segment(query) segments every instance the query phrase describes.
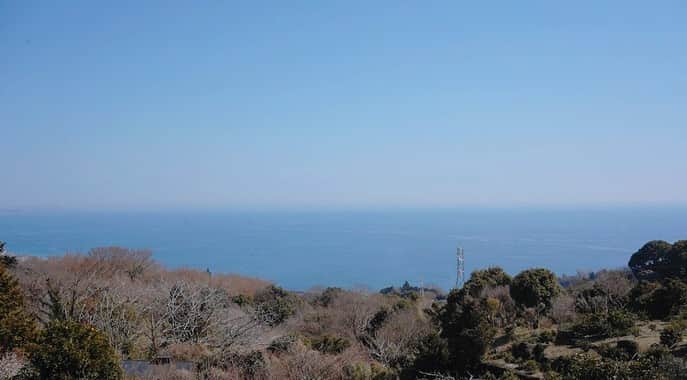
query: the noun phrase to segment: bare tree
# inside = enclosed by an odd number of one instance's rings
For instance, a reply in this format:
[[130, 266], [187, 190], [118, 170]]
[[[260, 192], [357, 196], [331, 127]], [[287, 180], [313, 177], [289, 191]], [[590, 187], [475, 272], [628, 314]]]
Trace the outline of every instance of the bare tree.
[[347, 292], [338, 296], [332, 303], [329, 309], [334, 311], [332, 316], [333, 324], [342, 329], [344, 333], [356, 339], [361, 340], [366, 338], [369, 325], [379, 310], [381, 306], [385, 305], [384, 296], [368, 294], [357, 292]]
[[551, 318], [560, 324], [574, 321], [576, 319], [577, 315], [575, 308], [575, 304], [576, 302], [574, 297], [566, 293], [562, 293], [555, 298], [552, 303]]
[[141, 328], [144, 309], [144, 294], [145, 288], [128, 286], [130, 285], [121, 281], [112, 283], [107, 287], [102, 288], [98, 294], [97, 301], [82, 318], [105, 333], [108, 337], [112, 346], [126, 356], [131, 350], [135, 341], [143, 332]]
[[214, 330], [220, 319], [218, 311], [227, 304], [226, 295], [215, 288], [200, 286], [184, 282], [176, 282], [170, 289], [166, 314], [168, 322], [167, 334], [180, 342], [203, 343], [207, 342], [210, 331]]
[[270, 373], [273, 378], [289, 380], [318, 380], [343, 379], [343, 367], [348, 361], [345, 355], [327, 355], [308, 349], [302, 345], [297, 345], [290, 354], [282, 357], [274, 358], [270, 365]]
[[415, 353], [418, 341], [430, 332], [430, 325], [427, 321], [420, 318], [416, 310], [404, 310], [393, 314], [389, 318], [366, 342], [372, 358], [390, 367], [409, 364]]

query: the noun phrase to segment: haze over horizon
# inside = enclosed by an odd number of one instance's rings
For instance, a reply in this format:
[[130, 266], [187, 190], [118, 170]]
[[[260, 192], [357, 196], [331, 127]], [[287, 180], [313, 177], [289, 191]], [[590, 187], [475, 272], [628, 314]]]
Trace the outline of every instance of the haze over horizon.
[[97, 209], [252, 207], [263, 208], [515, 206], [649, 204], [686, 204], [687, 98], [687, 26], [685, 2], [593, 1], [571, 4], [536, 2], [489, 4], [374, 2], [317, 3], [123, 2], [106, 5], [85, 1], [54, 3], [23, 1], [0, 4], [0, 133], [2, 143], [0, 209], [50, 208]]

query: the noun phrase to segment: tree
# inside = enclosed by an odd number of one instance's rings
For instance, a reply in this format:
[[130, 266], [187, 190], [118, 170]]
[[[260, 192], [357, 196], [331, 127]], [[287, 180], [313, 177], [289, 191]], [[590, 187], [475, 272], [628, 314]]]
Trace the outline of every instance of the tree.
[[12, 268], [16, 266], [17, 262], [17, 261], [16, 257], [7, 255], [6, 247], [6, 243], [2, 241], [0, 241], [0, 266], [3, 266], [7, 268]]
[[206, 340], [218, 322], [217, 314], [220, 309], [228, 303], [227, 295], [215, 288], [194, 286], [184, 282], [180, 282], [173, 285], [170, 290], [169, 299], [167, 303], [167, 318], [168, 326], [167, 333], [170, 337], [179, 342], [201, 343]]
[[637, 279], [650, 281], [663, 279], [672, 277], [687, 280], [687, 240], [678, 241], [671, 245], [670, 243], [658, 240], [649, 242], [632, 255], [628, 264]]
[[534, 307], [541, 308], [546, 311], [550, 310], [552, 305], [553, 300], [560, 292], [560, 287], [555, 276], [551, 271], [542, 268], [526, 270], [518, 274], [513, 280], [510, 289], [510, 293], [512, 297], [517, 303], [527, 307]]
[[72, 321], [66, 320], [64, 321], [53, 321], [49, 323], [39, 336], [35, 345], [31, 345], [29, 352], [31, 365], [35, 370], [35, 379], [53, 379], [57, 380], [78, 379], [123, 379], [119, 361], [113, 349], [109, 344], [106, 336], [94, 328]]
[[415, 359], [413, 358], [421, 339], [431, 332], [431, 327], [428, 321], [424, 320], [418, 315], [417, 310], [413, 309], [404, 309], [393, 312], [386, 318], [379, 327], [372, 331], [370, 338], [365, 340], [366, 345], [372, 357], [389, 367], [404, 367], [410, 364]]
[[507, 286], [511, 284], [512, 279], [501, 267], [491, 267], [486, 269], [474, 271], [471, 275], [469, 281], [467, 281], [463, 287], [472, 297], [477, 297], [480, 295], [481, 291], [489, 287]]
[[441, 329], [441, 336], [447, 342], [452, 370], [458, 374], [463, 374], [467, 371], [475, 369], [480, 365], [482, 357], [493, 342], [496, 332], [489, 322], [487, 316], [485, 299], [476, 299], [465, 295], [463, 291], [453, 290], [448, 296], [446, 305], [438, 312], [438, 318]]
[[8, 273], [4, 267], [0, 265], [0, 353], [6, 350], [12, 350], [16, 348], [21, 348], [31, 341], [35, 333], [35, 326], [34, 319], [26, 311], [24, 307], [24, 300], [22, 292], [16, 279]]
[[439, 373], [444, 371], [449, 367], [450, 359], [448, 346], [446, 340], [434, 331], [421, 338], [417, 345], [416, 353], [413, 364], [404, 371], [410, 372], [406, 378], [416, 378], [421, 373]]

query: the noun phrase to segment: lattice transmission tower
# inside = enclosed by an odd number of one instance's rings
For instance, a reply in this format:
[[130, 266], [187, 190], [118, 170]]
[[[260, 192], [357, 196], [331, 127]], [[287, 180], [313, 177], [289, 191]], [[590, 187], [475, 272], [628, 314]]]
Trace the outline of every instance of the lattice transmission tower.
[[459, 289], [463, 286], [464, 282], [464, 266], [465, 262], [464, 253], [464, 249], [459, 246], [456, 253], [457, 261], [457, 272], [455, 288]]

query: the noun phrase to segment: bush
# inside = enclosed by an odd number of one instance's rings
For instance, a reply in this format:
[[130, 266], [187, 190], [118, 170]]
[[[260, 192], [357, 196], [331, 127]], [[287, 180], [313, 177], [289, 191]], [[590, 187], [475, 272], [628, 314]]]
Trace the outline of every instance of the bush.
[[547, 358], [546, 358], [544, 353], [546, 348], [546, 345], [539, 343], [537, 344], [536, 344], [532, 352], [533, 352], [534, 360], [535, 360], [540, 363], [544, 363], [547, 362]]
[[534, 350], [535, 344], [532, 344], [524, 342], [519, 342], [521, 343], [515, 344], [511, 347], [511, 354], [516, 358], [523, 360], [529, 360], [534, 358]]
[[617, 342], [616, 347], [617, 350], [624, 353], [626, 357], [630, 358], [635, 355], [639, 352], [639, 348], [638, 343], [632, 340], [621, 340]]
[[513, 280], [510, 287], [511, 296], [517, 303], [526, 307], [532, 307], [541, 308], [545, 311], [550, 310], [554, 299], [560, 292], [560, 287], [554, 274], [548, 269], [532, 269], [526, 270], [518, 274]]
[[35, 345], [31, 345], [29, 352], [31, 365], [35, 369], [37, 378], [61, 380], [74, 379], [122, 379], [122, 374], [119, 361], [105, 335], [91, 327], [72, 321], [54, 321], [49, 323], [39, 336]]
[[529, 372], [534, 372], [538, 370], [540, 368], [539, 367], [538, 363], [534, 360], [530, 359], [531, 360], [527, 360], [522, 366], [523, 369]]
[[231, 300], [233, 303], [241, 307], [247, 306], [253, 304], [253, 300], [251, 296], [246, 295], [242, 294], [232, 296]]
[[627, 335], [634, 326], [636, 319], [636, 315], [623, 310], [613, 310], [606, 314], [600, 313], [586, 314], [571, 327], [572, 336], [577, 339], [587, 340], [588, 339], [601, 339], [611, 337]]
[[429, 373], [439, 373], [445, 371], [449, 366], [450, 355], [447, 343], [438, 333], [433, 332], [420, 339], [416, 348], [416, 354], [412, 365], [408, 368], [408, 372], [412, 372], [412, 375], [416, 377], [420, 372]]
[[556, 339], [556, 331], [554, 330], [548, 330], [541, 332], [537, 337], [537, 341], [541, 343], [551, 343], [555, 341]]
[[624, 361], [628, 361], [632, 359], [638, 352], [638, 345], [636, 342], [629, 340], [621, 340], [615, 345], [607, 344], [601, 345], [595, 349], [602, 357], [609, 359]]
[[633, 379], [671, 380], [682, 379], [687, 379], [687, 363], [682, 359], [676, 358], [671, 354], [669, 350], [664, 347], [659, 346], [651, 349], [646, 353], [633, 362], [629, 366], [631, 370]]
[[633, 288], [629, 295], [632, 300], [630, 304], [634, 311], [645, 313], [652, 319], [665, 319], [670, 316], [677, 315], [687, 303], [687, 284], [679, 280], [673, 279], [669, 279], [663, 283], [653, 282], [641, 282]]
[[300, 302], [299, 298], [279, 287], [272, 285], [255, 294], [254, 301], [257, 306], [256, 310], [262, 321], [271, 326], [274, 326], [282, 323], [287, 319], [294, 314]]
[[589, 354], [585, 353], [571, 356], [572, 357], [562, 357], [555, 360], [553, 364], [553, 368], [562, 375], [562, 379], [588, 379], [593, 380], [600, 379], [631, 379], [630, 368], [623, 362], [608, 360], [603, 360]]
[[344, 351], [350, 346], [350, 342], [345, 338], [328, 335], [323, 335], [310, 339], [309, 346], [313, 349], [325, 354], [338, 354]]
[[560, 374], [562, 379], [588, 379], [592, 380], [601, 379], [642, 379], [663, 380], [686, 379], [687, 363], [683, 360], [673, 357], [666, 348], [655, 348], [642, 355], [633, 355], [634, 360], [629, 361], [625, 359], [618, 360], [606, 357], [599, 358], [587, 353], [574, 355], [569, 357], [562, 357], [555, 360], [552, 367]]
[[268, 352], [277, 353], [288, 352], [292, 347], [294, 343], [298, 340], [297, 336], [289, 334], [284, 336], [278, 337], [273, 340], [267, 348]]
[[313, 304], [324, 307], [330, 306], [335, 298], [339, 296], [343, 291], [341, 288], [335, 287], [328, 287], [313, 300]]
[[661, 330], [660, 339], [660, 343], [670, 348], [674, 346], [682, 341], [684, 331], [687, 329], [687, 321], [681, 320], [671, 322], [662, 332]]
[[343, 379], [348, 380], [395, 380], [399, 378], [394, 372], [394, 371], [376, 363], [365, 363], [361, 362], [347, 365], [343, 368]]

